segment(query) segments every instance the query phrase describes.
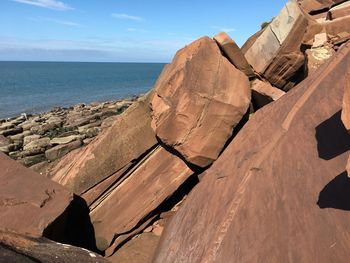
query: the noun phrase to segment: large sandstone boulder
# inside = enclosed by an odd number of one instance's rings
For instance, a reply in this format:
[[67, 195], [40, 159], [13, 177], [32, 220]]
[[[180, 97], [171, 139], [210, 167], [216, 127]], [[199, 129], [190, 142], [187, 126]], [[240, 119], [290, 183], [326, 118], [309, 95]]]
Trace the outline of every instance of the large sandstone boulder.
[[0, 229], [7, 229], [22, 233], [28, 233], [36, 235], [43, 235], [48, 229], [64, 212], [70, 204], [73, 199], [73, 194], [60, 185], [24, 167], [0, 152], [0, 165], [1, 169], [0, 174]]
[[248, 78], [231, 64], [221, 53], [215, 41], [207, 37], [203, 37], [178, 52], [170, 65], [165, 67], [154, 88], [154, 94], [151, 104], [153, 113], [152, 126], [155, 132], [162, 142], [178, 151], [187, 161], [201, 167], [207, 166], [217, 159], [225, 144], [232, 134], [233, 128], [239, 123], [249, 107], [251, 93]]
[[305, 58], [303, 54], [300, 50], [306, 28], [308, 24], [308, 20], [303, 13], [296, 1], [290, 0], [281, 11], [255, 40], [254, 43], [249, 45], [249, 48], [245, 48], [245, 56], [250, 64], [256, 72], [264, 76], [270, 83], [279, 88], [290, 89], [284, 87], [289, 83], [291, 79], [304, 64]]
[[350, 254], [350, 212], [350, 183], [345, 170], [350, 148], [350, 136], [342, 124], [340, 114], [345, 83], [349, 82], [347, 72], [350, 66], [350, 43], [344, 47], [328, 62], [296, 88], [276, 102], [259, 110], [243, 128], [215, 163], [211, 166], [195, 189], [191, 192], [183, 206], [172, 219], [162, 236], [154, 262], [339, 262], [348, 262]]
[[151, 127], [151, 121], [150, 112], [148, 104], [148, 97], [134, 104], [121, 115], [116, 120], [113, 127], [100, 134], [98, 138], [86, 147], [73, 152], [64, 157], [54, 168], [50, 173], [53, 180], [70, 188], [74, 193], [81, 194], [121, 169], [132, 161], [138, 158], [157, 143], [155, 135]]

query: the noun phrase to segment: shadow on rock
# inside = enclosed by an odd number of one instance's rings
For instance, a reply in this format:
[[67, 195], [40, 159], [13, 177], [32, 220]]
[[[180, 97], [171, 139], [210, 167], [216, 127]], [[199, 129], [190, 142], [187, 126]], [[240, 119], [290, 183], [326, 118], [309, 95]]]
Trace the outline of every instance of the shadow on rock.
[[316, 128], [316, 134], [318, 153], [319, 157], [326, 160], [330, 160], [342, 154], [350, 149], [350, 136], [347, 132], [341, 120], [341, 111], [339, 111], [330, 118], [323, 122], [318, 126]]
[[346, 171], [337, 176], [325, 186], [319, 194], [319, 198], [317, 204], [321, 209], [326, 208], [332, 208], [350, 211], [350, 178], [348, 177]]
[[97, 250], [94, 230], [89, 214], [89, 209], [85, 200], [77, 195], [74, 195], [74, 198], [70, 205], [64, 213], [52, 224], [45, 230], [44, 236], [52, 240], [63, 243], [69, 244], [87, 249], [101, 254], [101, 252]]

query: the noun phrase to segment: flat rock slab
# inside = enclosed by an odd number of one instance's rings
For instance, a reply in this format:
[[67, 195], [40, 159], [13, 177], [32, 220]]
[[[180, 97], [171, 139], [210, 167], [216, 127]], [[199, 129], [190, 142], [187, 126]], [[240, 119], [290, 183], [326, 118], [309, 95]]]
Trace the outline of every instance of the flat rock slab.
[[232, 134], [233, 129], [240, 121], [246, 112], [249, 106], [251, 95], [249, 83], [247, 76], [237, 69], [222, 55], [215, 41], [207, 37], [203, 37], [184, 48], [177, 53], [171, 64], [167, 65], [158, 79], [154, 89], [154, 95], [151, 101], [152, 113], [152, 126], [155, 132], [162, 142], [172, 147], [177, 151], [190, 163], [203, 167], [207, 166], [217, 159], [225, 144]]
[[285, 95], [285, 92], [272, 86], [271, 84], [265, 81], [257, 79], [255, 79], [255, 80], [251, 82], [252, 96], [254, 105], [256, 108], [260, 108], [266, 105], [271, 102], [275, 101], [279, 99], [284, 95]]
[[178, 189], [187, 178], [193, 174], [193, 173], [181, 159], [174, 155], [168, 152], [163, 147], [157, 147], [151, 155], [141, 161], [139, 166], [122, 182], [114, 189], [111, 189], [109, 194], [100, 200], [102, 200], [90, 213], [91, 218], [95, 231], [97, 245], [100, 250], [104, 250], [110, 246], [113, 239], [119, 235], [130, 232], [135, 227], [154, 210]]
[[116, 172], [133, 160], [138, 158], [152, 147], [158, 143], [151, 127], [151, 118], [148, 103], [148, 97], [139, 101], [134, 104], [115, 120], [114, 126], [102, 133], [91, 143], [88, 146], [71, 153], [64, 157], [52, 170], [49, 176], [53, 176], [53, 180], [67, 187], [77, 194], [81, 194]]
[[179, 262], [348, 262], [350, 255], [350, 195], [350, 181], [345, 170], [350, 148], [350, 136], [342, 124], [340, 116], [344, 86], [348, 80], [346, 73], [350, 66], [350, 43], [317, 72], [279, 100], [257, 112], [242, 129], [220, 157], [206, 173], [199, 184], [189, 195], [183, 206], [175, 215], [165, 229], [156, 253], [155, 263]]
[[139, 236], [135, 238], [130, 241], [112, 256], [107, 259], [113, 263], [152, 263], [152, 258], [155, 250], [159, 241], [159, 237], [151, 233], [144, 233]]
[[38, 263], [36, 262], [46, 263], [108, 263], [108, 260], [95, 253], [82, 248], [54, 242], [48, 239], [35, 236], [27, 236], [10, 232], [0, 231], [0, 262], [6, 263], [10, 262], [27, 263]]
[[1, 169], [0, 174], [0, 229], [8, 229], [23, 233], [30, 233], [36, 235], [42, 235], [46, 228], [56, 220], [66, 209], [70, 204], [73, 199], [73, 195], [62, 186], [40, 175], [29, 169], [24, 167], [0, 152], [0, 165]]
[[250, 78], [255, 76], [255, 74], [253, 70], [249, 64], [248, 63], [244, 55], [241, 50], [235, 42], [231, 39], [229, 35], [224, 32], [220, 32], [220, 33], [213, 37], [214, 41], [215, 40], [226, 57], [235, 67], [244, 73]]

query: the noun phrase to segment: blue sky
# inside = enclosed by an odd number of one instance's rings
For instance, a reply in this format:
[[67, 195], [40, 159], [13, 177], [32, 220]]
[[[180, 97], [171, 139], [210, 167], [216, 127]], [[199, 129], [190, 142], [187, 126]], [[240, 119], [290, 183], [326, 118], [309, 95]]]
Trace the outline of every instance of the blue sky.
[[259, 29], [262, 22], [267, 21], [278, 13], [286, 1], [282, 0], [263, 1], [259, 0], [224, 0], [220, 1], [198, 0], [180, 0], [174, 1], [164, 0], [22, 0], [0, 0], [0, 60], [59, 61], [90, 61], [113, 62], [169, 62], [177, 50], [201, 36], [207, 35], [211, 37], [220, 31], [225, 31], [241, 46], [247, 38]]

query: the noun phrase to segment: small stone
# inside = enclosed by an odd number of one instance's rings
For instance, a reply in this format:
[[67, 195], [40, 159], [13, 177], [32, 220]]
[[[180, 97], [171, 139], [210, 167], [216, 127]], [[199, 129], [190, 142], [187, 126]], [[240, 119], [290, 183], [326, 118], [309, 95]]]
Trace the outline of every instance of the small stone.
[[50, 147], [50, 138], [46, 137], [36, 140], [31, 142], [27, 144], [23, 147], [24, 151], [28, 153], [29, 155], [33, 155], [45, 152], [46, 149], [49, 145]]
[[28, 135], [30, 136], [25, 136], [23, 140], [24, 142], [24, 146], [28, 144], [33, 141], [35, 141], [41, 138], [41, 136], [39, 135]]

